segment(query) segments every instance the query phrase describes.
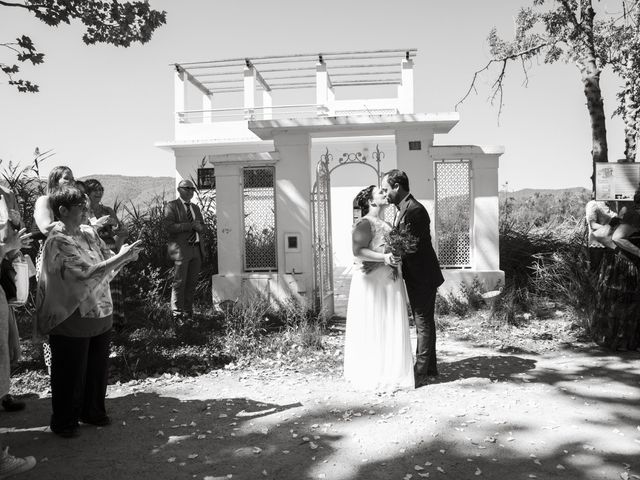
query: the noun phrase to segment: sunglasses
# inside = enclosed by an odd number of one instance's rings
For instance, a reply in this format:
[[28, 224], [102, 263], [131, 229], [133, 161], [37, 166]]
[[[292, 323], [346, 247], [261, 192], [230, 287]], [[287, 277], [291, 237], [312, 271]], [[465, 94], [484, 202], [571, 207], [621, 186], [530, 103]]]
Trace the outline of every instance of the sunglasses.
[[195, 191], [197, 189], [194, 187], [179, 187], [179, 189], [187, 190], [191, 191]]

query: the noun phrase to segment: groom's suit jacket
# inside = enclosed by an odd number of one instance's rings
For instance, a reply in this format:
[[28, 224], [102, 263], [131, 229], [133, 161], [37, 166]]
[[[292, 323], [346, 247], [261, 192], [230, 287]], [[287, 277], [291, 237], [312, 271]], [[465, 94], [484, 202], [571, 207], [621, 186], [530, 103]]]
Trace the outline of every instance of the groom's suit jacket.
[[432, 245], [430, 231], [430, 218], [425, 208], [410, 194], [394, 220], [394, 226], [405, 227], [413, 235], [419, 239], [416, 252], [402, 257], [402, 268], [403, 276], [409, 292], [417, 294], [437, 289], [444, 281], [437, 257]]

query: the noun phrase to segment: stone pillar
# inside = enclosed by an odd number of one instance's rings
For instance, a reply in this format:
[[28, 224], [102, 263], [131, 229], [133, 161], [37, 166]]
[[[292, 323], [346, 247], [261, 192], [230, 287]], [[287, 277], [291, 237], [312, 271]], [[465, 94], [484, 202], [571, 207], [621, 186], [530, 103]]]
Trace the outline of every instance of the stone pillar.
[[[424, 129], [407, 129], [397, 130], [395, 136], [396, 142], [397, 168], [407, 173], [411, 193], [418, 201], [422, 203], [429, 213], [431, 220], [430, 226], [432, 238], [435, 234], [435, 224], [434, 220], [435, 208], [435, 197], [433, 160], [429, 154], [429, 149], [433, 143], [433, 131]], [[409, 142], [419, 142], [420, 150], [409, 150]]]
[[316, 64], [316, 93], [317, 115], [320, 116], [327, 116], [329, 111], [329, 80], [325, 62], [320, 62]]
[[218, 268], [219, 275], [235, 277], [239, 277], [243, 273], [242, 252], [243, 239], [242, 222], [242, 181], [241, 177], [242, 171], [241, 166], [237, 164], [222, 164], [215, 164], [216, 184], [217, 224]]
[[181, 123], [185, 122], [184, 114], [186, 99], [186, 84], [187, 84], [185, 72], [181, 68], [177, 67], [174, 76], [174, 102], [175, 122], [176, 126]]
[[213, 103], [212, 94], [203, 94], [202, 99], [202, 110], [204, 110], [203, 115], [203, 123], [213, 123], [213, 113], [211, 110], [213, 107]]
[[267, 90], [263, 90], [262, 98], [263, 108], [263, 117], [262, 115], [263, 120], [271, 120], [273, 117], [273, 112], [272, 108], [273, 104], [272, 92]]
[[254, 67], [244, 67], [244, 116], [245, 120], [255, 120], [255, 98], [256, 84], [255, 71]]
[[414, 114], [414, 91], [413, 68], [413, 61], [404, 59], [401, 64], [401, 85], [398, 86], [398, 109], [400, 114]]
[[499, 270], [499, 211], [498, 188], [498, 173], [499, 155], [485, 155], [476, 157], [472, 160], [473, 180], [473, 270]]
[[[426, 199], [433, 201], [434, 197], [433, 166], [433, 160], [429, 154], [429, 149], [433, 143], [433, 133], [430, 129], [408, 129], [396, 130], [396, 138], [397, 168], [406, 172], [409, 178], [411, 192], [416, 199]], [[410, 142], [419, 142], [419, 145], [414, 143], [414, 146], [420, 148], [412, 151], [409, 146]]]
[[311, 142], [308, 133], [294, 135], [285, 133], [276, 135], [274, 139], [274, 144], [280, 158], [276, 166], [276, 206], [278, 254], [278, 272], [285, 272], [284, 233], [291, 233], [300, 234], [302, 265], [302, 273], [295, 275], [298, 286], [298, 291], [310, 295], [313, 279], [313, 261], [311, 211], [310, 206], [311, 178], [310, 166]]

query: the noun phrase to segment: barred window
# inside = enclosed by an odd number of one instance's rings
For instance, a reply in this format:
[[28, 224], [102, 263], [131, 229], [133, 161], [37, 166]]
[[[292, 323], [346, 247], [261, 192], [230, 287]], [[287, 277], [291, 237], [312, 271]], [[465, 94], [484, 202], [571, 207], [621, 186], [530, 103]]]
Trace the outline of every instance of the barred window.
[[243, 196], [244, 230], [244, 262], [245, 271], [277, 271], [276, 229], [275, 220], [275, 171], [273, 167], [248, 167], [243, 169]]
[[216, 187], [215, 168], [199, 168], [197, 171], [197, 186], [199, 190], [214, 190]]
[[435, 206], [435, 232], [437, 252], [441, 266], [445, 268], [467, 268], [471, 266], [471, 228], [472, 216], [470, 162], [465, 160], [457, 161], [440, 161], [434, 163], [436, 199]]

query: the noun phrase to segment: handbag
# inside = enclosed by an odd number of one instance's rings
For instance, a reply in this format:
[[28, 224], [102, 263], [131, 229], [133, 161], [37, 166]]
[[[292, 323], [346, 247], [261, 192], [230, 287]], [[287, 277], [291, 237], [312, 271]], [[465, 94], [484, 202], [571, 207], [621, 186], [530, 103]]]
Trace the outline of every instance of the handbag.
[[27, 302], [29, 293], [29, 284], [30, 270], [28, 260], [21, 253], [11, 261], [4, 259], [0, 270], [0, 284], [4, 290], [9, 306], [22, 306]]

